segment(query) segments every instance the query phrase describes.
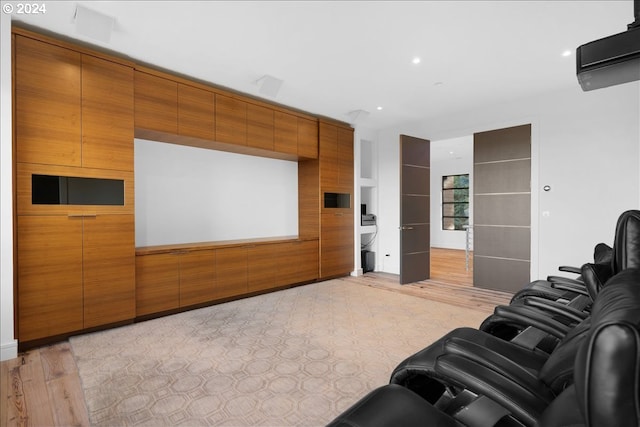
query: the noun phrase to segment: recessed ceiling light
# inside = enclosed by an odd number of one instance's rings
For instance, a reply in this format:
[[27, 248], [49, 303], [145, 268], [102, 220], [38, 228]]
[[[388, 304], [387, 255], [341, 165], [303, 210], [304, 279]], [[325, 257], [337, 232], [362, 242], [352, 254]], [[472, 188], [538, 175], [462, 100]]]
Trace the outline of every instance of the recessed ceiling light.
[[565, 50], [564, 52], [563, 50], [562, 56], [565, 57], [571, 56], [572, 52], [569, 50]]
[[375, 109], [380, 110], [384, 109], [383, 108], [382, 106], [379, 106]]
[[414, 57], [412, 61], [413, 64], [419, 64], [421, 61], [422, 60], [418, 57]]
[[438, 81], [434, 83], [434, 86], [440, 86], [444, 85], [444, 82], [440, 81]]

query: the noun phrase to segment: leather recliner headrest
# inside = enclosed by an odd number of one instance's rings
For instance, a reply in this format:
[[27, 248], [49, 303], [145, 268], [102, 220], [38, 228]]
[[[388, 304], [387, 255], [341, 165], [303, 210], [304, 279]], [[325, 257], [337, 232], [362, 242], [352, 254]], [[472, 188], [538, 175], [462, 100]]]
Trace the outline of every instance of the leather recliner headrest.
[[613, 265], [612, 266], [614, 274], [629, 268], [640, 268], [640, 211], [636, 210], [629, 210], [621, 214], [616, 225], [612, 258]]
[[623, 427], [640, 425], [640, 404], [638, 395], [640, 383], [640, 269], [628, 269], [612, 277], [599, 294], [593, 306], [591, 329], [589, 339], [582, 343], [577, 353], [574, 374], [575, 385], [580, 404], [580, 410], [588, 426], [612, 426]]

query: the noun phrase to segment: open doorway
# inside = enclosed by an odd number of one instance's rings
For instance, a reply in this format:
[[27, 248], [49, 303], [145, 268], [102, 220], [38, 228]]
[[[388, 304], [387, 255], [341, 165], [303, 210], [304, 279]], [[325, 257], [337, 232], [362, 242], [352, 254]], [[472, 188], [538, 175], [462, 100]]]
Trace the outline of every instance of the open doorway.
[[431, 219], [431, 280], [445, 283], [473, 287], [473, 281], [473, 150], [473, 135], [431, 142], [431, 199], [430, 203]]
[[[431, 150], [431, 279], [502, 291], [514, 292], [530, 280], [531, 203], [531, 125], [527, 124], [476, 133], [471, 136], [431, 142]], [[455, 202], [467, 200], [469, 206]]]

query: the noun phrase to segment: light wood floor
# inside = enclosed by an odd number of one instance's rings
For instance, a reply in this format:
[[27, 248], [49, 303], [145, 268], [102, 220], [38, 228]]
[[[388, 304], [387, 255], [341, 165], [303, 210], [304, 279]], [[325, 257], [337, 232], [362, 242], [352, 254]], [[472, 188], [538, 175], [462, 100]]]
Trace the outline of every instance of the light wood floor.
[[[0, 363], [0, 426], [89, 426], [89, 421], [80, 380], [69, 343], [65, 341], [58, 344], [22, 353], [20, 357]], [[382, 273], [368, 273], [362, 276], [349, 278], [348, 280], [396, 292], [401, 292], [420, 297], [479, 310], [485, 310], [490, 313], [496, 305], [508, 302], [510, 295], [502, 292], [479, 289], [472, 286], [472, 270], [465, 271], [464, 251], [432, 249], [431, 279], [409, 285], [399, 285], [398, 276]]]

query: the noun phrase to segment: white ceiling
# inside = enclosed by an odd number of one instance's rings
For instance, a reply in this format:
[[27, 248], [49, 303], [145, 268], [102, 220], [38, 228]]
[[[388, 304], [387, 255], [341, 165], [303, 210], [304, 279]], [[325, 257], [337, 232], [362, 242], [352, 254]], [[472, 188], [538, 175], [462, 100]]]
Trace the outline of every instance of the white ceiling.
[[[504, 1], [106, 1], [46, 1], [46, 14], [11, 15], [17, 21], [124, 54], [135, 60], [259, 97], [257, 80], [266, 74], [285, 81], [276, 97], [265, 99], [317, 114], [352, 123], [349, 112], [363, 109], [370, 114], [358, 118], [358, 124], [371, 129], [378, 129], [458, 111], [578, 85], [575, 74], [575, 49], [581, 44], [624, 31], [634, 18], [632, 0]], [[116, 19], [110, 42], [105, 43], [77, 34], [73, 18], [77, 3]], [[568, 58], [561, 55], [566, 49], [573, 53]], [[411, 62], [416, 55], [422, 62], [416, 65]]]

